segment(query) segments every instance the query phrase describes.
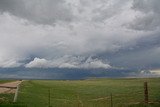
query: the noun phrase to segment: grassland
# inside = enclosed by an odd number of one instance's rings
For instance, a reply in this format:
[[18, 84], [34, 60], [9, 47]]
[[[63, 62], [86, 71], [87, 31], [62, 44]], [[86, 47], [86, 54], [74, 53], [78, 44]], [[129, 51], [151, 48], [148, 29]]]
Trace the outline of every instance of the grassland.
[[[63, 107], [111, 107], [111, 104], [110, 93], [112, 93], [113, 103], [113, 107], [160, 107], [160, 78], [151, 78], [149, 79], [93, 79], [87, 80], [65, 81], [55, 81], [36, 80], [24, 81], [21, 85], [20, 92], [19, 90], [18, 102], [27, 105], [27, 107], [50, 107]], [[144, 99], [143, 94], [144, 89], [143, 86], [144, 81], [147, 81], [149, 86], [149, 99], [151, 103], [152, 104], [144, 105], [143, 103]]]
[[10, 82], [16, 81], [14, 80], [0, 80], [0, 84]]

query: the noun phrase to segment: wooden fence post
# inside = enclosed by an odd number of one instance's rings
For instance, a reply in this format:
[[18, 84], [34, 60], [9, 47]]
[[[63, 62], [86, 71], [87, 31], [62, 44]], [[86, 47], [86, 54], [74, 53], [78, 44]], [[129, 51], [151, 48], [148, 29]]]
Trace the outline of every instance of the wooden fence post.
[[111, 107], [113, 107], [113, 102], [112, 97], [112, 93], [110, 94], [111, 102]]
[[146, 82], [144, 82], [144, 102], [147, 103], [148, 103], [148, 83]]
[[50, 89], [48, 89], [48, 103], [49, 107], [51, 107], [50, 102]]

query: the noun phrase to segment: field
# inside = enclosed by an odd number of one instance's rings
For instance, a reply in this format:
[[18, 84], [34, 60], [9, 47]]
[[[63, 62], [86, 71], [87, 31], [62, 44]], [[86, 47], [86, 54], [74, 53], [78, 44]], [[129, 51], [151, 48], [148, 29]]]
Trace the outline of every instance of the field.
[[0, 83], [5, 83], [14, 81], [16, 80], [0, 80]]
[[[43, 80], [34, 80], [24, 81], [21, 85], [19, 92], [18, 101], [18, 103], [23, 104], [28, 106], [26, 107], [113, 107], [160, 107], [160, 78], [152, 78], [148, 79], [99, 79], [77, 80], [73, 81], [65, 80], [67, 81], [59, 80], [47, 80], [49, 81]], [[148, 81], [149, 99], [149, 104], [145, 105], [144, 102], [144, 86], [143, 88], [144, 81]], [[112, 94], [112, 105], [111, 102], [111, 92]]]

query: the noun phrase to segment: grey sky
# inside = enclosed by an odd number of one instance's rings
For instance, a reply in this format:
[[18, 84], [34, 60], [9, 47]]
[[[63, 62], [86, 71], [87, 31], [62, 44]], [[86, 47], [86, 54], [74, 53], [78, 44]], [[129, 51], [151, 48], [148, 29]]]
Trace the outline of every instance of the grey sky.
[[144, 69], [159, 69], [160, 65], [159, 58], [160, 50], [160, 44], [159, 40], [160, 36], [160, 13], [159, 0], [31, 0], [33, 1], [25, 0], [0, 0], [0, 67], [17, 67], [21, 66], [26, 67], [48, 67], [71, 68], [110, 68], [112, 67]]

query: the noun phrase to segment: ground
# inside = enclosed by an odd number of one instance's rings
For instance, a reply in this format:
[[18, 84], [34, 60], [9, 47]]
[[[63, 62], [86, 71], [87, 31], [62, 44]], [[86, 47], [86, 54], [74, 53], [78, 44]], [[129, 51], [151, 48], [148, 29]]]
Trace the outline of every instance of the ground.
[[[0, 102], [0, 107], [112, 107], [111, 104], [111, 96], [112, 94], [112, 99], [113, 107], [160, 107], [160, 78], [131, 78], [129, 79], [123, 78], [119, 79], [98, 79], [76, 80], [71, 80], [73, 81], [67, 80], [27, 80], [23, 81], [20, 85], [20, 89], [18, 93], [18, 99], [17, 103], [13, 103], [12, 100], [13, 102], [14, 93], [4, 93], [9, 91], [5, 91], [5, 92], [0, 94], [0, 98], [6, 100], [6, 99], [10, 99], [7, 103], [5, 102]], [[148, 82], [149, 98], [149, 104], [145, 104], [144, 101], [144, 86], [143, 86], [146, 81]], [[14, 81], [16, 82], [9, 81], [7, 81], [11, 83], [6, 83], [0, 82], [4, 84], [1, 84], [0, 86], [14, 86], [18, 85], [21, 81]]]
[[[10, 82], [2, 83], [0, 85], [0, 93], [15, 93], [15, 90], [17, 89], [12, 89], [12, 88], [16, 88], [18, 84], [19, 85], [22, 81], [12, 81], [14, 82]], [[3, 87], [7, 87], [8, 88], [3, 88]], [[11, 88], [9, 88], [10, 86]]]
[[[64, 81], [63, 80], [57, 81], [47, 80], [49, 81], [43, 80], [36, 80], [24, 81], [21, 85], [18, 100], [19, 103], [27, 104], [28, 106], [29, 107], [46, 107], [50, 106], [55, 107], [111, 107], [111, 92], [112, 94], [113, 106], [116, 107], [127, 107], [136, 105], [135, 107], [144, 107], [144, 88], [143, 86], [145, 81], [149, 82], [148, 83], [149, 95], [149, 103], [150, 103], [148, 107], [158, 107], [160, 106], [159, 101], [160, 103], [160, 78], [149, 78], [147, 79], [90, 79], [86, 80]], [[137, 106], [138, 103], [139, 106]]]

